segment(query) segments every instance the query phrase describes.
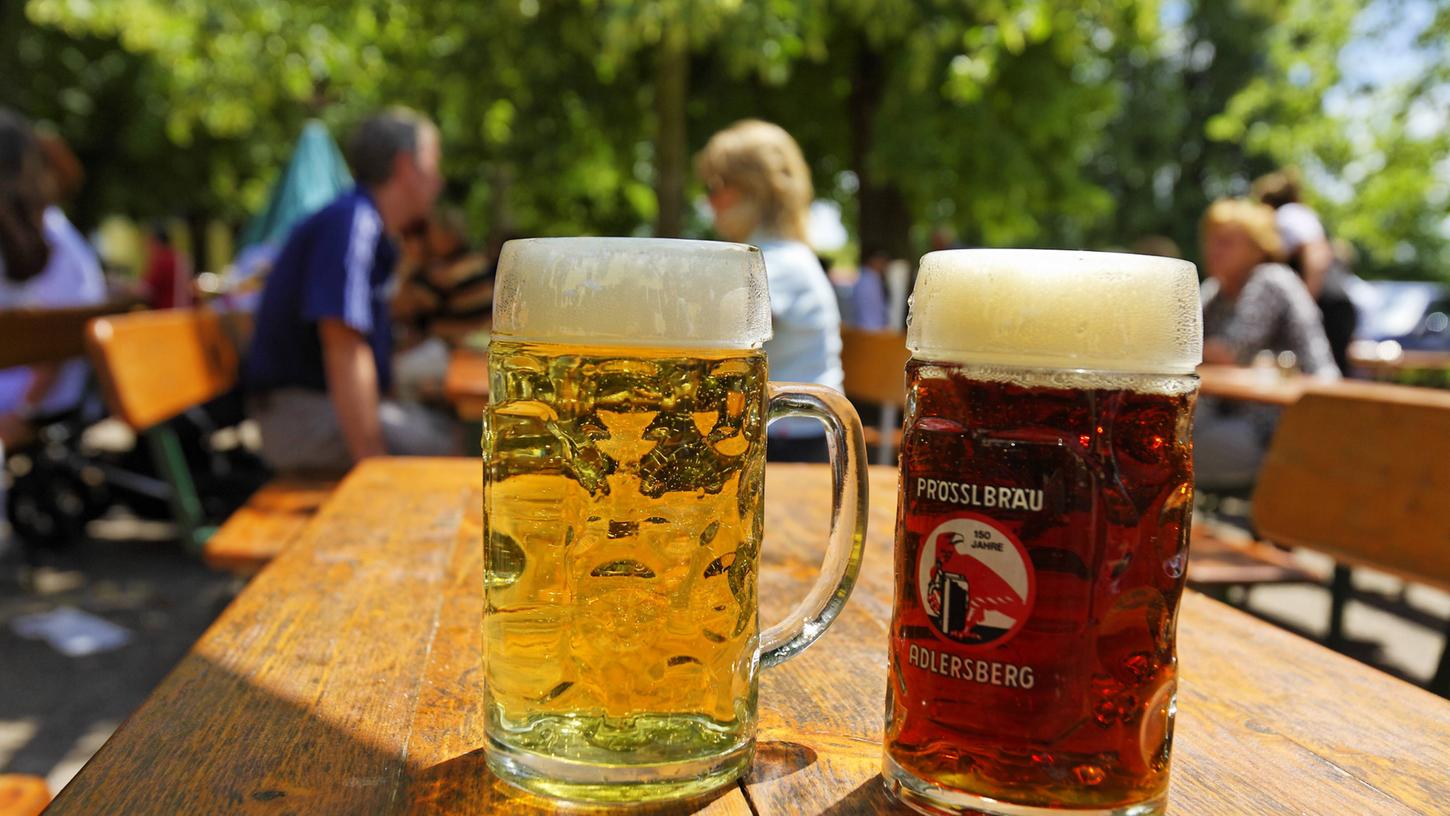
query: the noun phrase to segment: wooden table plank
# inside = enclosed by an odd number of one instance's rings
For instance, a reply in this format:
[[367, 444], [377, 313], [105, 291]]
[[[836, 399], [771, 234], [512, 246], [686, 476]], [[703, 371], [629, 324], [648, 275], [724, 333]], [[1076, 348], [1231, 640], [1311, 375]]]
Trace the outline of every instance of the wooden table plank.
[[1312, 378], [1296, 373], [1284, 375], [1276, 368], [1271, 369], [1221, 365], [1203, 365], [1198, 368], [1197, 373], [1200, 379], [1200, 394], [1204, 396], [1281, 406], [1286, 406], [1296, 401], [1306, 388], [1313, 382]]
[[[1450, 800], [1450, 702], [1190, 591], [1180, 618], [1181, 683], [1169, 809], [1174, 816], [1223, 816], [1227, 814], [1432, 814]], [[797, 759], [792, 762], [758, 761], [746, 783], [758, 812], [906, 812], [881, 794], [879, 778], [886, 670], [885, 624], [893, 599], [892, 552], [897, 481], [894, 470], [874, 466], [871, 473], [872, 510], [862, 578], [837, 624], [807, 653], [761, 676], [762, 744]], [[782, 612], [809, 580], [803, 565], [814, 555], [830, 487], [824, 471], [806, 466], [771, 466], [768, 482], [766, 544], [762, 549], [762, 616], [766, 623]], [[797, 757], [813, 754], [816, 761], [806, 765]]]
[[[251, 584], [152, 696], [57, 799], [52, 813], [549, 813], [553, 805], [518, 793], [489, 776], [482, 761], [481, 670], [480, 468], [476, 460], [378, 460], [357, 468], [297, 544]], [[1188, 594], [1181, 619], [1182, 686], [1169, 813], [1181, 816], [1312, 813], [1399, 814], [1436, 812], [1450, 797], [1450, 703], [1203, 597]], [[897, 475], [889, 468], [873, 468], [868, 552], [856, 593], [831, 631], [803, 655], [761, 676], [760, 756], [745, 783], [709, 800], [647, 811], [733, 814], [906, 812], [887, 798], [879, 780], [887, 621], [893, 592], [891, 552]], [[765, 545], [762, 549], [762, 621], [768, 624], [788, 608], [812, 580], [823, 545], [830, 484], [822, 466], [770, 466], [768, 473]]]
[[1283, 407], [1295, 403], [1307, 392], [1324, 393], [1392, 402], [1420, 403], [1427, 399], [1450, 404], [1450, 391], [1353, 379], [1323, 380], [1298, 373], [1282, 375], [1277, 370], [1218, 365], [1202, 365], [1198, 369], [1201, 396], [1272, 405]]

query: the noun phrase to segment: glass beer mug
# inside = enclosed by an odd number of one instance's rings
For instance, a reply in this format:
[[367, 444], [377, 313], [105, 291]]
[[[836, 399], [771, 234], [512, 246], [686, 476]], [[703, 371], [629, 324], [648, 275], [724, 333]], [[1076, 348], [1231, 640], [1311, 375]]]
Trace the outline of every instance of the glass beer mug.
[[896, 602], [891, 629], [884, 775], [889, 788], [911, 806], [928, 813], [1126, 816], [1161, 813], [1166, 800], [1176, 686], [1175, 621], [1184, 584], [1192, 497], [1191, 427], [1202, 341], [1197, 276], [1191, 262], [1123, 254], [965, 249], [924, 256], [912, 300], [895, 566]]
[[[491, 394], [484, 425], [485, 644], [487, 763], [495, 774], [530, 791], [579, 802], [637, 802], [695, 795], [729, 784], [747, 769], [754, 750], [758, 669], [783, 662], [819, 637], [844, 605], [859, 571], [865, 528], [866, 487], [861, 424], [846, 398], [824, 386], [768, 383], [762, 343], [770, 336], [771, 312], [760, 250], [739, 244], [654, 239], [564, 238], [510, 241], [502, 251], [496, 286], [495, 319], [489, 350]], [[760, 632], [756, 588], [761, 540], [766, 423], [787, 414], [813, 417], [825, 424], [832, 452], [835, 503], [821, 577], [788, 619]]]

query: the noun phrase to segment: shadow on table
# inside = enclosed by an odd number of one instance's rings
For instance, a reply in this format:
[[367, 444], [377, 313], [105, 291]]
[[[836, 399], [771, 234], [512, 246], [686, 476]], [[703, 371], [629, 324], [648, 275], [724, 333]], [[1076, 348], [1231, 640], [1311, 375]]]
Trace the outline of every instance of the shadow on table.
[[[554, 814], [562, 811], [557, 803], [520, 790], [499, 780], [487, 769], [483, 749], [479, 749], [418, 772], [407, 792], [409, 806], [406, 811], [411, 816], [466, 813]], [[633, 806], [623, 809], [569, 807], [566, 812], [577, 815], [626, 813], [632, 816], [681, 816], [699, 811], [714, 801], [739, 790], [738, 785], [730, 785], [710, 795], [657, 806]]]
[[[50, 813], [108, 813], [151, 814], [245, 812], [464, 814], [502, 813], [539, 814], [559, 812], [558, 805], [506, 785], [488, 773], [481, 748], [426, 768], [416, 767], [399, 747], [404, 734], [392, 732], [388, 746], [349, 730], [347, 720], [389, 719], [389, 713], [335, 705], [323, 716], [314, 705], [328, 678], [324, 672], [313, 683], [288, 680], [292, 701], [194, 652], [186, 656], [160, 687], [58, 796]], [[739, 786], [729, 786], [711, 796], [655, 807], [630, 807], [630, 816], [671, 816], [696, 812], [720, 798], [739, 793]], [[603, 813], [607, 810], [570, 809], [571, 814]]]
[[854, 816], [858, 814], [915, 814], [912, 810], [892, 797], [886, 790], [881, 777], [876, 776], [864, 782], [833, 805], [821, 812], [825, 816]]

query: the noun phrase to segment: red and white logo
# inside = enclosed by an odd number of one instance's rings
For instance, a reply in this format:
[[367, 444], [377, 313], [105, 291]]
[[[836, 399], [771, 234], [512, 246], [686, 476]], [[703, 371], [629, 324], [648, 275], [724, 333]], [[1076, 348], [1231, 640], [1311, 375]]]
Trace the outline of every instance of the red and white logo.
[[926, 539], [919, 554], [917, 582], [920, 599], [934, 630], [955, 643], [979, 646], [1001, 643], [1015, 635], [1028, 620], [1035, 598], [1035, 574], [1025, 549], [1016, 538], [984, 517], [972, 515], [947, 520], [936, 527]]

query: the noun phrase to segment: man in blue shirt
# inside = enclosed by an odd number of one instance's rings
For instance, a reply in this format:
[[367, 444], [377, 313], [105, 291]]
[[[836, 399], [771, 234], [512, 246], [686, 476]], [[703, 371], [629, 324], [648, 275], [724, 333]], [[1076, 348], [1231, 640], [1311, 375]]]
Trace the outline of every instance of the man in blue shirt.
[[441, 455], [459, 452], [459, 431], [447, 417], [420, 406], [386, 399], [392, 380], [392, 328], [389, 310], [389, 282], [398, 254], [392, 238], [428, 214], [442, 186], [438, 130], [429, 121], [409, 111], [396, 108], [363, 121], [347, 144], [347, 158], [358, 186], [295, 226], [274, 262], [256, 314], [254, 335], [243, 371], [252, 413], [261, 428], [263, 456], [280, 470], [342, 470], [364, 458], [386, 454]]

